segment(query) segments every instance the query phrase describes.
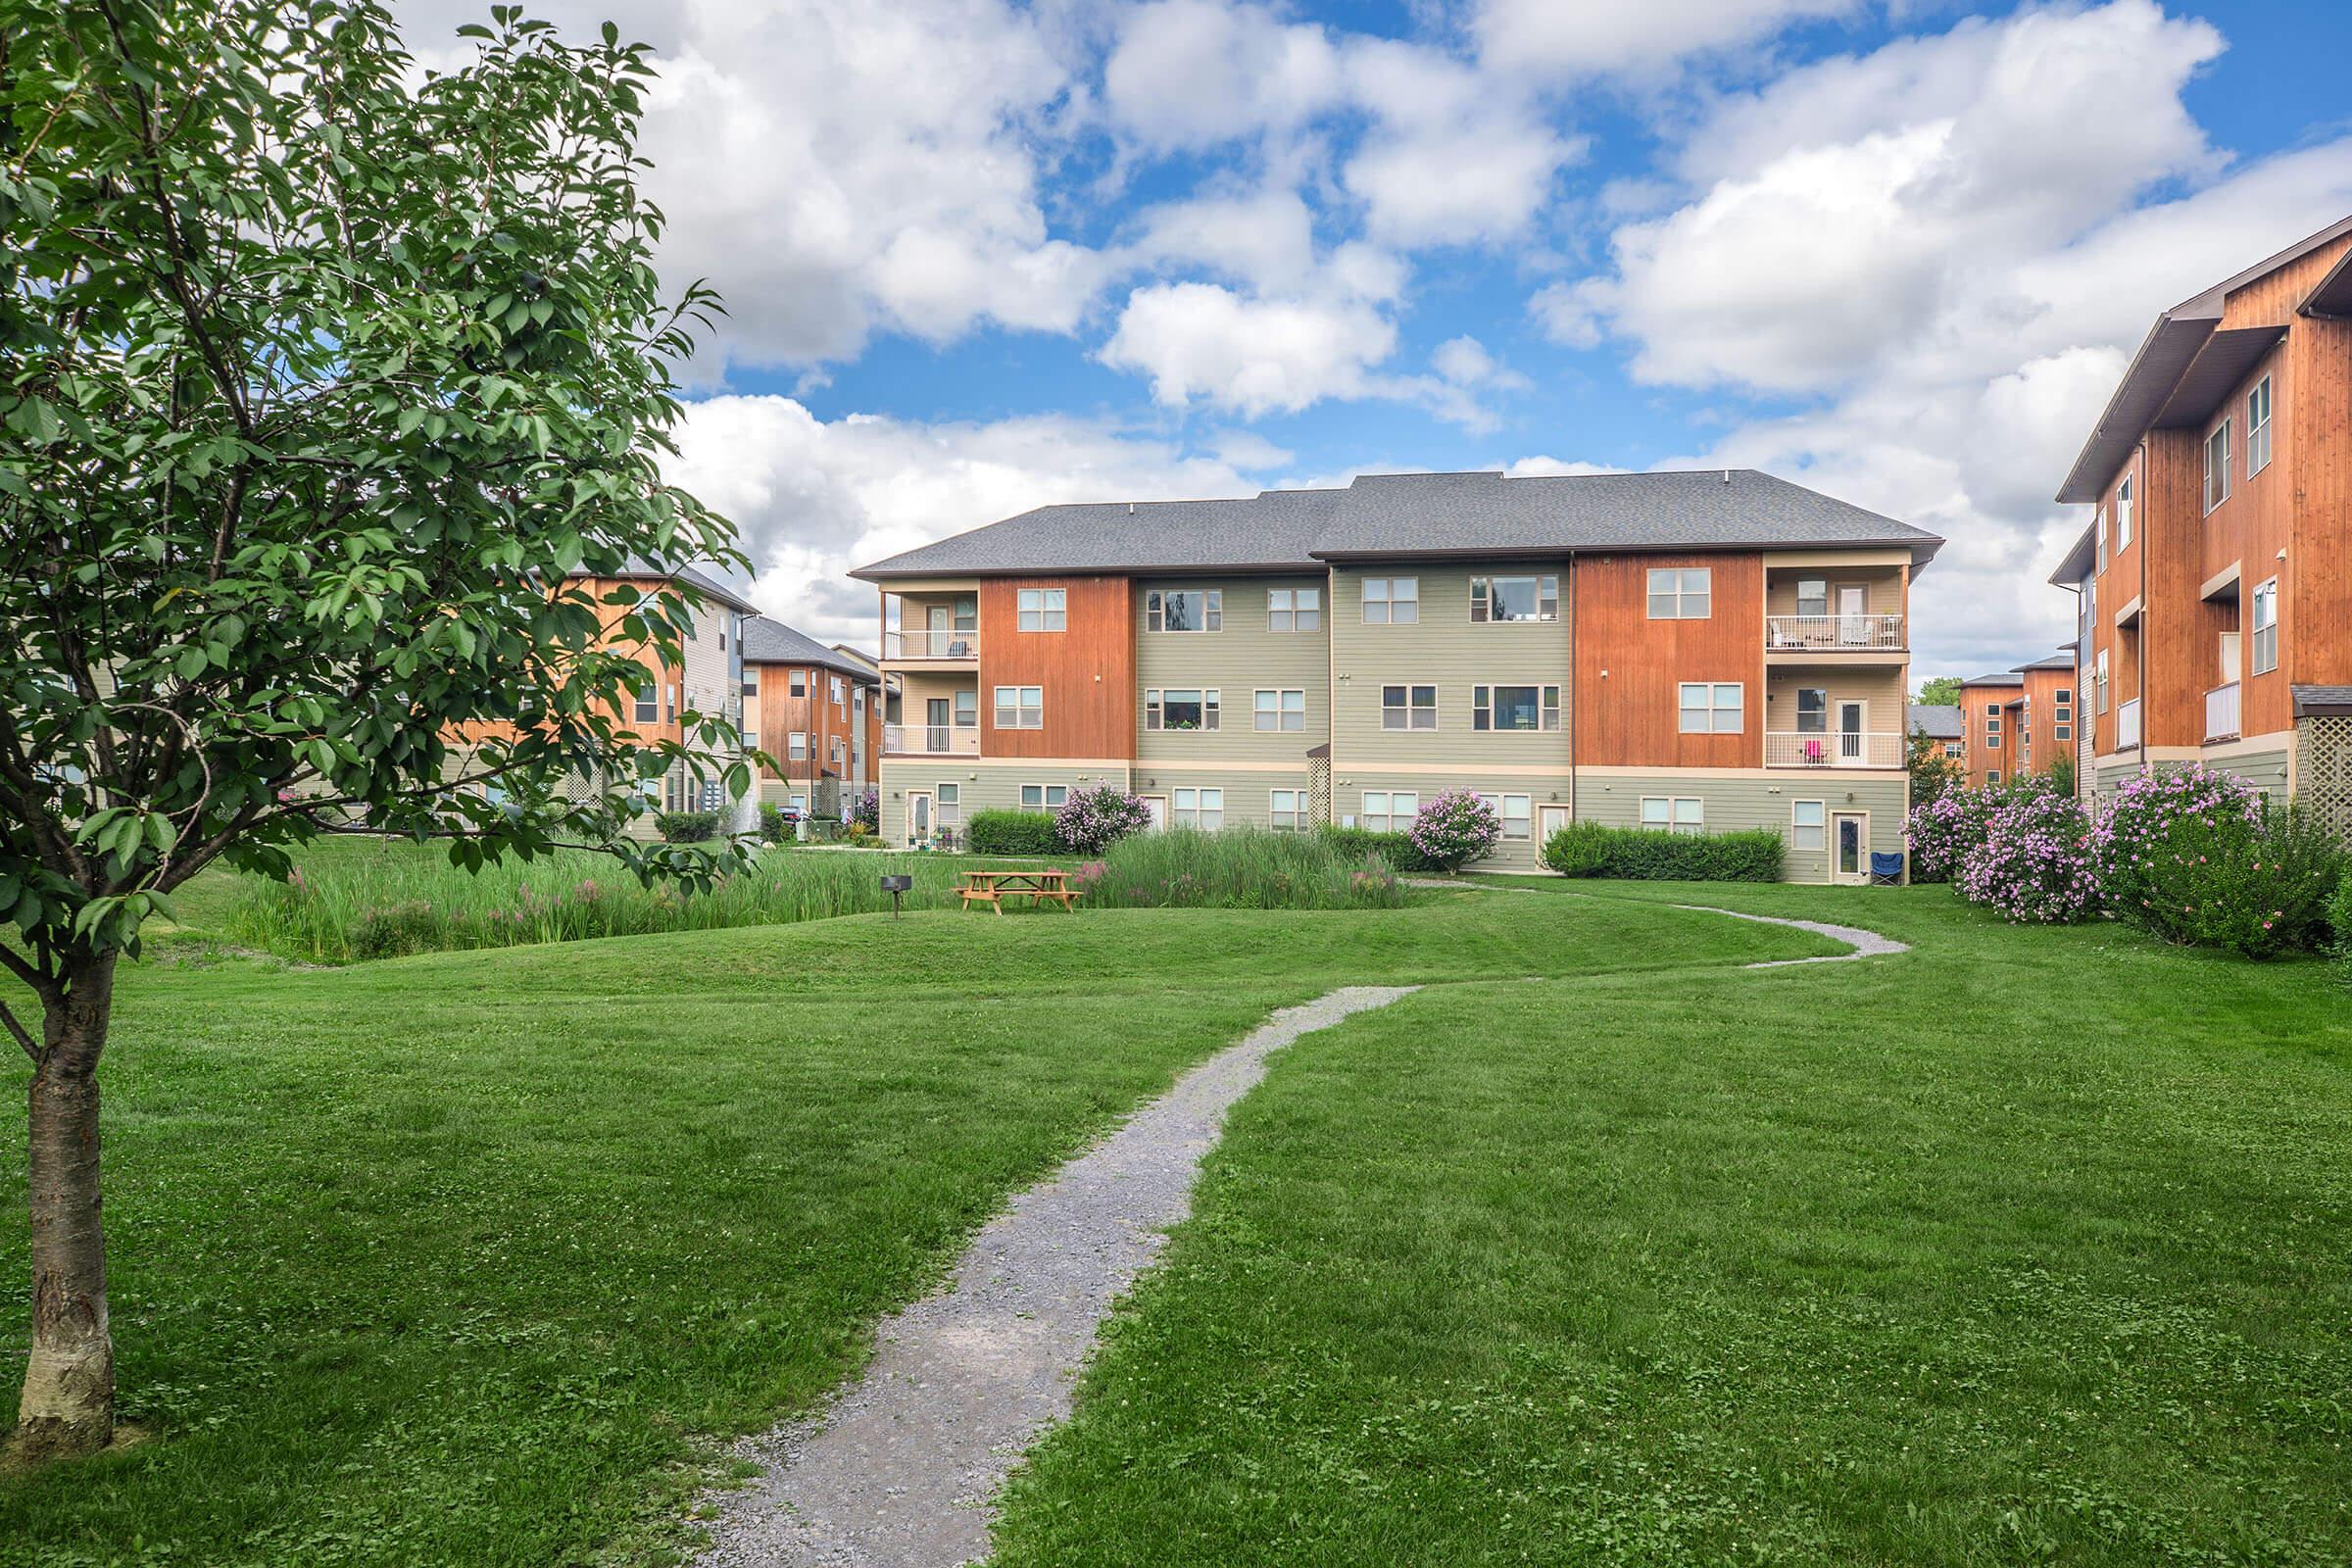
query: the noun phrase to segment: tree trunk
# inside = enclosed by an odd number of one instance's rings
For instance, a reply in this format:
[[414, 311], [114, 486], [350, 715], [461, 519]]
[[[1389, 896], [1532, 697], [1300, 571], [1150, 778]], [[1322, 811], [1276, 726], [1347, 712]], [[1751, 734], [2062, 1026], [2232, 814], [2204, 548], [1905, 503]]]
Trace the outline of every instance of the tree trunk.
[[72, 968], [63, 995], [45, 1008], [43, 1051], [29, 1088], [28, 1193], [32, 1277], [31, 1348], [10, 1458], [22, 1466], [95, 1451], [113, 1439], [114, 1377], [101, 1221], [98, 1061], [106, 1039], [116, 957], [107, 953]]

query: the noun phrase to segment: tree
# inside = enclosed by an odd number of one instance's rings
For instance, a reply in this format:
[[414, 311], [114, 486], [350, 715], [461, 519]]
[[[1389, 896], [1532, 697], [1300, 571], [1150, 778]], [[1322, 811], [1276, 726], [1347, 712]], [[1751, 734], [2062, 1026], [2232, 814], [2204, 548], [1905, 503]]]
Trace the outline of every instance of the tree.
[[1928, 805], [1964, 786], [1964, 778], [1961, 763], [1945, 754], [1943, 742], [1929, 735], [1924, 728], [1914, 726], [1907, 735], [1905, 764], [1909, 774], [1911, 803], [1914, 808]]
[[464, 868], [570, 844], [610, 850], [638, 874], [707, 881], [742, 852], [637, 846], [624, 837], [644, 779], [676, 766], [749, 789], [734, 730], [718, 716], [688, 712], [683, 741], [643, 742], [620, 726], [620, 699], [653, 679], [640, 659], [676, 662], [695, 606], [690, 592], [585, 589], [573, 574], [618, 573], [628, 561], [739, 563], [728, 527], [657, 472], [679, 411], [672, 370], [716, 301], [698, 285], [665, 307], [649, 259], [661, 222], [633, 182], [645, 52], [614, 35], [578, 47], [502, 5], [464, 69], [416, 81], [385, 11], [370, 0], [114, 0], [39, 9], [0, 0], [0, 264], [9, 281], [0, 370], [0, 965], [32, 996], [0, 996], [0, 1024], [28, 1054], [31, 1348], [12, 1449], [20, 1462], [89, 1450], [111, 1440], [114, 1376], [99, 1212], [99, 1077], [117, 967], [173, 889], [212, 862], [283, 877], [292, 847], [334, 827], [442, 840]]
[[1934, 677], [1922, 683], [1913, 701], [1919, 705], [1950, 707], [1959, 705], [1963, 684], [1962, 678], [1948, 675]]

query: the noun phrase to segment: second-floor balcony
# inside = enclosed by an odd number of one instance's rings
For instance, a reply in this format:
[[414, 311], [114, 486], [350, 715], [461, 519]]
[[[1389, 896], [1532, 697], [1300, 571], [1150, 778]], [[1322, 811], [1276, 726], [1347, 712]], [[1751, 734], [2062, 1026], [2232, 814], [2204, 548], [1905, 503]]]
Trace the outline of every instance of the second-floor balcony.
[[1898, 768], [1904, 765], [1904, 738], [1901, 734], [1851, 731], [1768, 732], [1765, 737], [1765, 763], [1767, 767], [1809, 768]]
[[883, 657], [886, 662], [971, 662], [978, 661], [979, 637], [976, 629], [910, 628], [885, 631]]
[[1853, 612], [1811, 614], [1773, 614], [1766, 617], [1767, 651], [1855, 653], [1905, 650], [1904, 615], [1898, 612]]
[[2139, 701], [2135, 699], [2119, 704], [2116, 710], [2116, 745], [2118, 750], [2136, 748], [2141, 742], [2141, 710]]
[[979, 752], [979, 730], [975, 725], [893, 725], [884, 726], [884, 750], [886, 754], [920, 756], [976, 756]]
[[2206, 713], [2204, 738], [2207, 742], [2238, 738], [2242, 732], [2241, 687], [2236, 681], [2209, 690], [2206, 694]]

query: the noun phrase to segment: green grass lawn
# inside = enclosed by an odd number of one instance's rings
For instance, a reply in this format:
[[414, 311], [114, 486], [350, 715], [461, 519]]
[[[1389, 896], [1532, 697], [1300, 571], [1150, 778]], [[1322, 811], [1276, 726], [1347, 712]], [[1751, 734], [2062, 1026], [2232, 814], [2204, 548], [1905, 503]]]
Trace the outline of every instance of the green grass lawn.
[[2317, 963], [2260, 966], [2154, 946], [2116, 928], [2012, 929], [1936, 890], [1599, 886], [1484, 897], [1493, 905], [1603, 907], [1630, 921], [1675, 899], [1876, 927], [1917, 945], [1902, 957], [1749, 973], [1719, 969], [1438, 987], [1279, 1056], [1211, 1157], [1192, 1220], [1117, 1320], [1069, 1424], [1038, 1449], [998, 1530], [1003, 1568], [1133, 1563], [2345, 1563], [2352, 1544], [2352, 1016]]
[[[925, 1290], [987, 1214], [1270, 1009], [1349, 982], [1493, 980], [1495, 999], [1549, 992], [1524, 977], [1677, 972], [1833, 950], [1804, 934], [1615, 902], [1433, 894], [1402, 909], [1282, 913], [1205, 910], [871, 917], [439, 955], [321, 970], [218, 953], [201, 930], [233, 890], [216, 886], [183, 903], [186, 932], [124, 974], [105, 1075], [111, 1277], [124, 1417], [151, 1435], [124, 1452], [0, 1486], [0, 1564], [540, 1564], [662, 1559], [684, 1495], [724, 1437], [808, 1408], [858, 1362], [874, 1319]], [[0, 1210], [23, 1214], [23, 1128], [0, 1129]], [[0, 1369], [22, 1365], [23, 1301], [0, 1295]], [[22, 1219], [0, 1224], [0, 1282], [25, 1277]], [[0, 1085], [22, 1102], [22, 1059]]]

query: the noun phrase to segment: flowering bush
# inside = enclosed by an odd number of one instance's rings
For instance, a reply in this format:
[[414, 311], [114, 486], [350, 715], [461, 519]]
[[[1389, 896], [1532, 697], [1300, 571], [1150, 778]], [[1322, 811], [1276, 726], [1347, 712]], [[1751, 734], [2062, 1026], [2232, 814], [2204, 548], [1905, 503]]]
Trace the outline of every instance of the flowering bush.
[[2103, 806], [2091, 827], [2089, 845], [2093, 870], [2108, 904], [2118, 916], [2165, 933], [2161, 911], [2155, 909], [2152, 882], [2161, 854], [2185, 824], [2230, 820], [2246, 826], [2260, 822], [2260, 796], [2242, 781], [2228, 773], [2206, 772], [2201, 766], [2163, 773], [2144, 773], [2126, 782]]
[[1119, 839], [1150, 826], [1150, 809], [1141, 799], [1113, 786], [1105, 785], [1073, 791], [1055, 816], [1055, 832], [1062, 845], [1080, 854], [1098, 854]]
[[2132, 917], [2164, 939], [2187, 945], [2216, 947], [2257, 959], [2319, 947], [2328, 918], [2328, 906], [2341, 876], [2343, 858], [2330, 835], [2301, 812], [2265, 808], [2251, 820], [2233, 810], [2180, 819], [2154, 853], [2132, 868], [2143, 901]]
[[880, 803], [878, 789], [867, 788], [852, 805], [848, 818], [849, 825], [864, 832], [879, 834]]
[[1912, 881], [1916, 883], [1956, 881], [1968, 855], [1984, 842], [1992, 816], [2011, 802], [2052, 794], [2047, 778], [2024, 774], [2000, 786], [1984, 789], [1953, 788], [1914, 808], [1906, 824]]
[[1406, 836], [1416, 856], [1449, 873], [1491, 853], [1501, 838], [1501, 823], [1496, 809], [1478, 795], [1466, 790], [1447, 790], [1423, 803]]
[[1958, 870], [1958, 891], [1971, 902], [1993, 907], [2012, 922], [2070, 923], [2084, 918], [2099, 906], [2099, 891], [2087, 850], [2089, 827], [2081, 806], [2073, 799], [2039, 790], [2019, 790], [2002, 797], [1986, 818], [1982, 840], [1967, 851]]

